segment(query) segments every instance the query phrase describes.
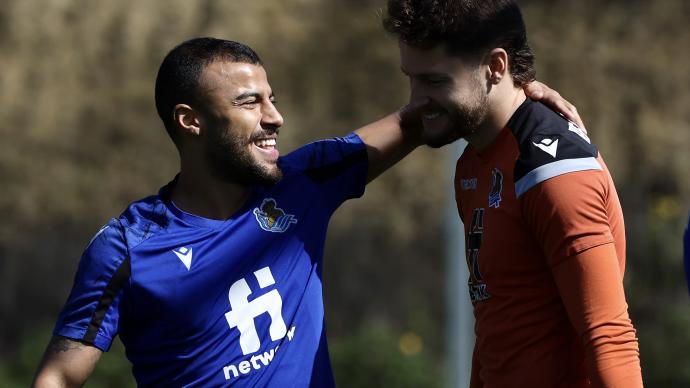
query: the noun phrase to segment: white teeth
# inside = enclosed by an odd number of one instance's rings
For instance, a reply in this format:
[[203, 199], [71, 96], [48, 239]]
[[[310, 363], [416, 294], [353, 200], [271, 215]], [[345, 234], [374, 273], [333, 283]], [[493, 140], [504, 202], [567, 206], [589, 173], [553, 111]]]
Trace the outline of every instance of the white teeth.
[[253, 143], [258, 147], [263, 148], [275, 147], [276, 143], [276, 140], [274, 139], [264, 139], [262, 140], [258, 140]]

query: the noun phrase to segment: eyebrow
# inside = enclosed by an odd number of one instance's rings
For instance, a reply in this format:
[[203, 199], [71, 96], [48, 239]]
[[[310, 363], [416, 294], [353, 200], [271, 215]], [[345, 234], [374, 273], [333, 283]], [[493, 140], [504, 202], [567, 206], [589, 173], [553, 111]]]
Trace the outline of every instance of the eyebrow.
[[[428, 78], [440, 78], [446, 80], [451, 78], [447, 75], [448, 74], [433, 72], [426, 72], [424, 73], [414, 74], [415, 77]], [[413, 76], [407, 72], [402, 66], [400, 69], [403, 74], [409, 77]]]

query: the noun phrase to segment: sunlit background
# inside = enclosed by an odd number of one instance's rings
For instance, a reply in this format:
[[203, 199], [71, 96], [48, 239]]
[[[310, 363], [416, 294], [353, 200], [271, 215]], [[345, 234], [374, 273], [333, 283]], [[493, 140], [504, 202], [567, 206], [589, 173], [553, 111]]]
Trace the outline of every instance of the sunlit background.
[[[385, 2], [378, 0], [207, 0], [87, 1], [65, 0], [3, 0], [0, 14], [0, 212], [0, 387], [28, 386], [48, 339], [55, 319], [69, 291], [80, 253], [93, 234], [111, 217], [118, 215], [129, 202], [155, 192], [177, 172], [177, 155], [154, 110], [153, 85], [158, 65], [171, 47], [193, 36], [212, 36], [241, 41], [256, 49], [262, 58], [286, 121], [279, 144], [283, 153], [314, 139], [342, 135], [405, 104], [408, 85], [399, 70], [396, 41], [379, 26]], [[690, 3], [683, 0], [642, 0], [520, 1], [537, 61], [538, 78], [556, 89], [577, 105], [595, 143], [599, 146], [614, 176], [625, 212], [628, 241], [628, 261], [625, 283], [631, 316], [639, 334], [644, 379], [647, 387], [690, 387], [690, 302], [682, 273], [681, 238], [690, 203]], [[325, 290], [328, 333], [337, 382], [343, 387], [447, 387], [452, 371], [461, 367], [449, 361], [447, 306], [468, 296], [463, 293], [447, 295], [445, 252], [446, 218], [456, 213], [444, 206], [451, 192], [448, 152], [420, 149], [368, 187], [364, 198], [345, 204], [332, 220], [326, 251]], [[87, 387], [124, 387], [133, 385], [130, 369], [119, 342], [103, 357]], [[456, 252], [457, 260], [464, 263], [463, 252]]]

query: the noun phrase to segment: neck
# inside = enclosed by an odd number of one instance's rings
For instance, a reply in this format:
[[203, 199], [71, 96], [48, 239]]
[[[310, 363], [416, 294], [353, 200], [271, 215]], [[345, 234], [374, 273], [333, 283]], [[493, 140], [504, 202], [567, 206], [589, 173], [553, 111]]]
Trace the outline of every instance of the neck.
[[171, 193], [171, 198], [177, 207], [188, 213], [211, 219], [224, 220], [230, 218], [248, 199], [250, 192], [250, 188], [239, 184], [224, 182], [210, 175], [207, 169], [188, 169], [183, 162], [177, 182]]
[[479, 151], [481, 151], [491, 144], [507, 124], [514, 113], [526, 98], [523, 88], [519, 87], [513, 87], [512, 82], [505, 85], [497, 85], [490, 95], [488, 103], [489, 107], [484, 123], [478, 128], [476, 132], [466, 138], [468, 142]]

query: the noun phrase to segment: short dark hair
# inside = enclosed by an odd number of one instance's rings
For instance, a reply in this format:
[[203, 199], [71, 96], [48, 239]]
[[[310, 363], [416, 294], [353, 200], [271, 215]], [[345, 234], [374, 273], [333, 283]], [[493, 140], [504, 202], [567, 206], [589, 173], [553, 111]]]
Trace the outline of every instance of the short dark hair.
[[450, 54], [467, 56], [478, 59], [492, 49], [498, 47], [503, 48], [509, 54], [510, 72], [516, 85], [521, 86], [534, 80], [536, 75], [534, 67], [534, 56], [527, 42], [526, 28], [520, 11], [515, 1], [509, 0], [388, 0], [387, 15], [383, 21], [384, 28], [389, 32], [398, 36], [401, 42], [418, 48], [431, 48], [443, 43]]
[[171, 138], [176, 141], [175, 123], [172, 114], [174, 106], [181, 103], [186, 103], [192, 105], [199, 102], [198, 89], [200, 77], [204, 68], [215, 61], [243, 62], [262, 66], [262, 62], [258, 55], [248, 46], [238, 42], [207, 37], [202, 37], [185, 41], [174, 48], [166, 55], [159, 69], [155, 86], [155, 102], [157, 111], [164, 124], [167, 131]]

